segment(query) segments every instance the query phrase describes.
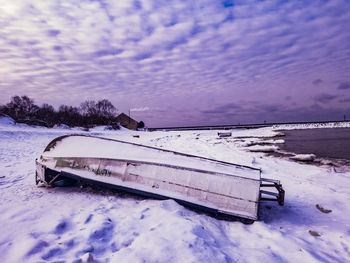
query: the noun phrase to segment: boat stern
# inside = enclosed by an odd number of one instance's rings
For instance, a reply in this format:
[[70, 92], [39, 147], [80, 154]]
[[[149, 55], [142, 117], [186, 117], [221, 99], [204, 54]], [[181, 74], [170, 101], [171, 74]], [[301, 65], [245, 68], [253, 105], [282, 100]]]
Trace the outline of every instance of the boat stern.
[[35, 179], [35, 180], [37, 186], [39, 183], [46, 183], [45, 178], [45, 168], [46, 168], [37, 158], [35, 161], [36, 166]]

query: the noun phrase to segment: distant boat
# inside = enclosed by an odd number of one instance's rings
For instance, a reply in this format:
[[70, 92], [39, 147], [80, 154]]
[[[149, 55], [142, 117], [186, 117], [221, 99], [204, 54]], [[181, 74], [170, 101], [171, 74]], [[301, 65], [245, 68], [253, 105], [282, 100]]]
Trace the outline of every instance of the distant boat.
[[[118, 140], [82, 135], [69, 135], [59, 137], [50, 142], [36, 163], [36, 183], [43, 183], [47, 185], [57, 186], [66, 180], [83, 183], [99, 185], [159, 199], [173, 199], [182, 204], [198, 208], [210, 212], [234, 216], [257, 221], [259, 201], [264, 200], [278, 201], [283, 206], [284, 192], [279, 181], [262, 179], [260, 169], [201, 157]], [[274, 192], [262, 191], [260, 187], [273, 187], [278, 190]], [[267, 199], [265, 194], [273, 197]]]

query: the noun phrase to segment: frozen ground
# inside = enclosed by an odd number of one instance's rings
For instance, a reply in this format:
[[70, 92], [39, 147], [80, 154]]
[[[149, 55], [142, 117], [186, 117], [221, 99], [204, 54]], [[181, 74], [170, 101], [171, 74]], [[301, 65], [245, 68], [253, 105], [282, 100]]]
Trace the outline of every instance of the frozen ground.
[[[54, 137], [69, 133], [83, 133], [77, 130], [31, 128], [24, 125], [17, 126], [0, 118], [0, 262], [169, 262], [350, 262], [350, 173], [340, 172], [327, 166], [319, 167], [265, 156], [262, 152], [248, 152], [249, 147], [258, 141], [255, 137], [270, 136], [277, 134], [270, 128], [251, 130], [232, 130], [233, 138], [219, 139], [216, 131], [154, 132], [150, 133], [125, 131], [108, 132], [98, 129], [92, 132], [96, 135], [155, 146], [261, 168], [263, 177], [280, 179], [286, 191], [285, 207], [281, 207], [273, 203], [261, 203], [260, 220], [250, 225], [217, 219], [185, 208], [171, 200], [159, 201], [125, 194], [87, 187], [53, 188], [37, 187], [34, 182], [34, 160]], [[283, 142], [278, 138], [271, 138], [276, 145]]]

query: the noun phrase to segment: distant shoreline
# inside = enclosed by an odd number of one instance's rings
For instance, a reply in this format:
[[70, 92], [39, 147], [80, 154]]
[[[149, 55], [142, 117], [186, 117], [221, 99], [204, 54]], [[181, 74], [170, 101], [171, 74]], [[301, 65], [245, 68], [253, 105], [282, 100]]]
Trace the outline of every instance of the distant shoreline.
[[341, 121], [326, 121], [304, 122], [288, 122], [280, 123], [276, 122], [272, 123], [263, 123], [247, 124], [227, 125], [223, 125], [201, 126], [188, 126], [170, 127], [148, 128], [149, 131], [158, 131], [162, 130], [171, 131], [196, 130], [218, 130], [241, 129], [250, 129], [277, 126], [273, 128], [285, 129], [289, 128], [285, 126], [295, 125], [296, 126], [314, 126], [311, 128], [323, 128], [350, 127], [350, 120]]

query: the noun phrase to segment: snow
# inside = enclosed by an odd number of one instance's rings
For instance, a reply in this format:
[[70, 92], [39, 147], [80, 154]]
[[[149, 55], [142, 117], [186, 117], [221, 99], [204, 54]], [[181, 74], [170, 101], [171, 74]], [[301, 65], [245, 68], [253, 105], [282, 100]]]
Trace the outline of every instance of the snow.
[[67, 125], [63, 124], [57, 125], [58, 124], [54, 125], [54, 127], [52, 128], [59, 129], [68, 129], [66, 130], [72, 129]]
[[15, 121], [10, 117], [1, 117], [0, 115], [0, 126], [11, 126], [15, 125]]
[[1, 226], [0, 241], [0, 262], [85, 262], [92, 260], [99, 262], [314, 262], [350, 262], [350, 225], [349, 221], [350, 209], [350, 173], [337, 171], [326, 165], [321, 167], [267, 156], [260, 152], [249, 152], [243, 144], [249, 138], [275, 137], [276, 133], [275, 128], [266, 128], [251, 130], [232, 130], [232, 137], [221, 139], [217, 138], [217, 131], [146, 132], [116, 131], [94, 131], [84, 134], [90, 134], [153, 146], [261, 168], [263, 177], [281, 180], [286, 191], [285, 206], [281, 207], [274, 203], [266, 202], [262, 203], [260, 209], [260, 219], [251, 225], [245, 225], [238, 221], [219, 220], [206, 214], [187, 209], [171, 200], [160, 201], [108, 190], [85, 187], [51, 188], [39, 187], [34, 184], [35, 159], [53, 138], [69, 133], [83, 133], [77, 130], [36, 128], [0, 123], [0, 222]]

